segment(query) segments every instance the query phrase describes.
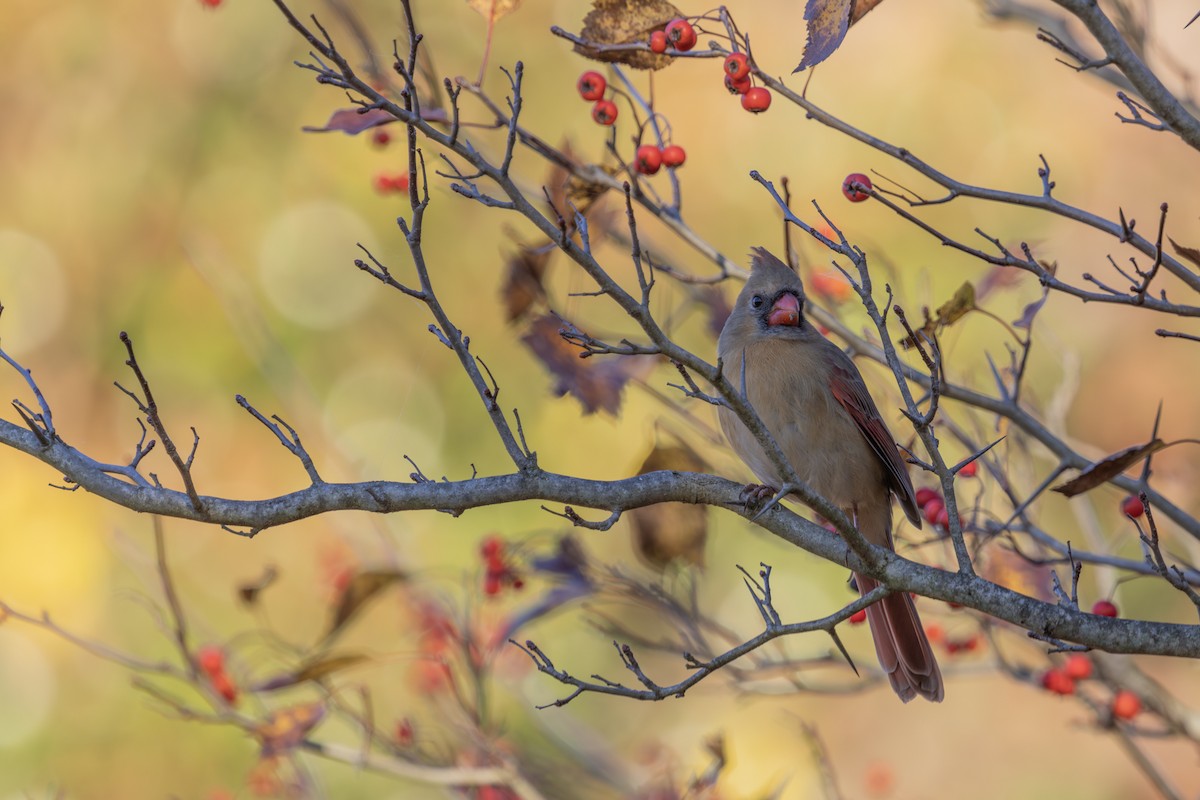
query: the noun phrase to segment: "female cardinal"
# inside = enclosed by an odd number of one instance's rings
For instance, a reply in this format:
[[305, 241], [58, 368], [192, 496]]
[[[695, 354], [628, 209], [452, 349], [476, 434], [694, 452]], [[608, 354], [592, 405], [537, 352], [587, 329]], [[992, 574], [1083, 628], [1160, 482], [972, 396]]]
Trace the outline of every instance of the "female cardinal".
[[[892, 549], [891, 494], [895, 493], [910, 521], [921, 527], [915, 496], [904, 462], [853, 361], [841, 349], [822, 336], [805, 317], [805, 295], [798, 275], [764, 248], [754, 248], [751, 273], [719, 337], [718, 350], [726, 372], [754, 408], [801, 479], [848, 515], [869, 542]], [[941, 674], [909, 593], [891, 594], [866, 609], [877, 654], [894, 690], [905, 703], [918, 694], [931, 701], [942, 701], [944, 692]], [[733, 449], [762, 481], [777, 487], [783, 482], [758, 442], [730, 409], [718, 407], [719, 422]], [[864, 595], [877, 586], [875, 579], [856, 573], [857, 588]]]

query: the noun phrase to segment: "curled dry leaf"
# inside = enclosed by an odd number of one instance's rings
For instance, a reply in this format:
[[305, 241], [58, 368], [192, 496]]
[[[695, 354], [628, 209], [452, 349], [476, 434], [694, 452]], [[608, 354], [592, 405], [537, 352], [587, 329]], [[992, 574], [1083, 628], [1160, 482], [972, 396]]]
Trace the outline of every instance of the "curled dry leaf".
[[[601, 45], [619, 45], [647, 41], [652, 32], [664, 28], [669, 21], [685, 16], [678, 8], [665, 0], [594, 0], [593, 8], [584, 18], [580, 38]], [[671, 57], [644, 50], [624, 50], [610, 51], [577, 43], [575, 50], [585, 57], [602, 62], [622, 63], [634, 68], [658, 70], [671, 63]]]
[[1048, 565], [1035, 563], [1010, 550], [992, 546], [988, 551], [982, 572], [987, 579], [1021, 594], [1047, 602], [1053, 602], [1051, 569]]
[[612, 356], [605, 358], [580, 358], [582, 350], [564, 339], [559, 331], [566, 330], [578, 333], [578, 329], [555, 314], [546, 314], [534, 320], [522, 339], [556, 379], [554, 390], [557, 395], [571, 394], [581, 402], [587, 415], [602, 410], [614, 416], [619, 410], [624, 385], [632, 378], [647, 375], [657, 361], [651, 356]]
[[[704, 566], [705, 547], [707, 538], [707, 508], [702, 505], [672, 502], [656, 504], [630, 510], [626, 513], [631, 522], [635, 552], [651, 567], [662, 570], [675, 561], [684, 562], [700, 567]], [[644, 460], [638, 472], [639, 475], [661, 470], [688, 472], [704, 472], [710, 467], [699, 454], [684, 444], [665, 445], [656, 443]]]
[[468, 5], [486, 19], [493, 22], [516, 10], [521, 4], [521, 0], [467, 0]]
[[[383, 108], [372, 108], [365, 111], [358, 107], [334, 110], [325, 126], [306, 126], [301, 129], [305, 132], [317, 133], [324, 132], [342, 132], [348, 135], [355, 135], [379, 126], [397, 122], [397, 118]], [[442, 123], [450, 121], [445, 111], [437, 108], [424, 108], [420, 111], [422, 119], [434, 123]]]
[[807, 34], [806, 43], [801, 62], [793, 72], [798, 72], [824, 61], [840, 46], [850, 27], [876, 6], [883, 0], [808, 0], [805, 9], [804, 17], [807, 24]]
[[237, 592], [240, 599], [246, 606], [252, 606], [256, 604], [261, 593], [275, 582], [278, 576], [278, 569], [273, 565], [268, 565], [258, 579], [239, 585]]
[[329, 627], [324, 638], [326, 642], [339, 633], [346, 625], [364, 606], [367, 602], [393, 583], [407, 579], [407, 575], [403, 572], [391, 570], [367, 571], [356, 573], [342, 593]]
[[1068, 497], [1074, 497], [1106, 483], [1123, 472], [1131, 466], [1161, 449], [1166, 445], [1163, 441], [1156, 438], [1147, 443], [1122, 450], [1088, 466], [1077, 477], [1052, 489]]
[[553, 245], [544, 244], [541, 246], [519, 245], [517, 250], [509, 257], [505, 271], [506, 275], [501, 291], [508, 322], [516, 322], [523, 318], [536, 304], [545, 301], [546, 293], [543, 282], [550, 256], [554, 249]]
[[309, 681], [317, 681], [336, 672], [361, 663], [368, 658], [362, 654], [340, 654], [311, 659], [303, 663], [293, 671], [267, 679], [254, 687], [254, 691], [273, 691]]
[[[974, 287], [969, 281], [963, 283], [951, 298], [938, 308], [934, 317], [930, 318], [927, 311], [925, 324], [916, 333], [922, 333], [931, 340], [935, 338], [936, 334], [946, 327], [952, 324], [976, 308]], [[912, 336], [901, 339], [900, 344], [907, 349], [916, 346]]]
[[1175, 242], [1172, 238], [1168, 237], [1168, 239], [1178, 255], [1183, 258], [1191, 262], [1198, 267], [1200, 267], [1200, 249], [1198, 249], [1182, 246]]

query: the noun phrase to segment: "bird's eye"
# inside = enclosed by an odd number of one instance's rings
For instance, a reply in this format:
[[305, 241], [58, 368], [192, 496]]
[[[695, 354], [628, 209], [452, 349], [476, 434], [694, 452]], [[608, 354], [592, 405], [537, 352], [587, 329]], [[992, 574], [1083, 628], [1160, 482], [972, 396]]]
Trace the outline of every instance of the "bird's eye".
[[760, 295], [753, 295], [750, 301], [751, 309], [759, 309], [763, 306], [764, 302], [764, 298]]

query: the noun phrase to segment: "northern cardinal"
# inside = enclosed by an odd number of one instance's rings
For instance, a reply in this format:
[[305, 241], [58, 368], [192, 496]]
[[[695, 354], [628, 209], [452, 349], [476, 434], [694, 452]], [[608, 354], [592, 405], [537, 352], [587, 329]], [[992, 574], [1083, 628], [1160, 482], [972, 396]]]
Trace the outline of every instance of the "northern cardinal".
[[[905, 464], [852, 359], [817, 331], [805, 316], [805, 296], [799, 275], [765, 249], [754, 248], [751, 273], [719, 337], [718, 349], [725, 373], [750, 402], [801, 479], [844, 512], [869, 542], [892, 549], [891, 494], [895, 493], [912, 524], [921, 527], [914, 491]], [[909, 593], [897, 591], [869, 607], [867, 613], [879, 661], [897, 695], [906, 703], [917, 695], [938, 703], [944, 696], [942, 676]], [[733, 449], [761, 480], [778, 488], [783, 482], [756, 439], [729, 408], [718, 407], [719, 422]], [[878, 586], [871, 577], [855, 574], [856, 585], [863, 595]]]

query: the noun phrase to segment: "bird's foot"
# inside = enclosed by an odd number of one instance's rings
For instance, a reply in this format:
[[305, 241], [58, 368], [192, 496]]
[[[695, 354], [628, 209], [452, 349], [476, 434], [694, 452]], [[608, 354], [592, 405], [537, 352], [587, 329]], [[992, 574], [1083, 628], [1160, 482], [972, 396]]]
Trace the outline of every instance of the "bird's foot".
[[739, 498], [740, 502], [744, 505], [749, 515], [756, 516], [769, 507], [778, 490], [770, 485], [748, 484], [740, 491]]

